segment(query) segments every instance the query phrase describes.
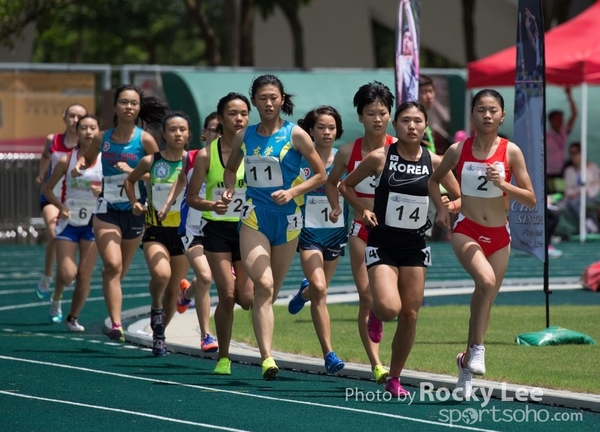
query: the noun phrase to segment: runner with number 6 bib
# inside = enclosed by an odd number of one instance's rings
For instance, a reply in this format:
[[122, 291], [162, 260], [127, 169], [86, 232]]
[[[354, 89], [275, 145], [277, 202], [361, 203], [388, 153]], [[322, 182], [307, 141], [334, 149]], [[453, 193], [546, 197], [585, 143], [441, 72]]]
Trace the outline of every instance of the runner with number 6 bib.
[[[84, 170], [81, 176], [74, 178], [69, 175], [80, 155], [85, 153], [99, 132], [98, 119], [91, 115], [84, 115], [78, 121], [76, 127], [80, 143], [72, 152], [59, 159], [54, 168], [51, 176], [43, 190], [44, 195], [48, 201], [59, 209], [60, 215], [56, 228], [57, 277], [54, 292], [50, 300], [49, 320], [55, 323], [62, 322], [63, 317], [61, 304], [64, 288], [74, 280], [76, 281], [66, 325], [69, 331], [82, 332], [86, 329], [77, 321], [90, 291], [92, 273], [96, 263], [98, 254], [93, 231], [90, 223], [95, 202], [101, 191], [102, 169], [99, 154], [94, 163]], [[79, 246], [79, 262], [75, 265], [77, 248]], [[56, 196], [54, 191], [58, 184], [59, 196]]]
[[[431, 263], [431, 252], [425, 241], [425, 231], [433, 225], [428, 218], [429, 199], [427, 183], [434, 169], [442, 159], [438, 156], [431, 154], [421, 143], [427, 122], [427, 115], [423, 106], [417, 102], [405, 102], [398, 107], [393, 123], [398, 139], [396, 143], [371, 152], [342, 182], [341, 190], [345, 197], [352, 197], [361, 181], [371, 176], [376, 176], [376, 184], [373, 211], [365, 209], [362, 218], [370, 229], [365, 254], [365, 258], [373, 301], [372, 312], [380, 321], [392, 321], [397, 318], [397, 327], [392, 343], [390, 374], [384, 389], [394, 396], [405, 396], [409, 394], [400, 384], [399, 378], [415, 339], [417, 317], [423, 299], [426, 269]], [[454, 197], [460, 195], [458, 184], [451, 172], [441, 180]]]

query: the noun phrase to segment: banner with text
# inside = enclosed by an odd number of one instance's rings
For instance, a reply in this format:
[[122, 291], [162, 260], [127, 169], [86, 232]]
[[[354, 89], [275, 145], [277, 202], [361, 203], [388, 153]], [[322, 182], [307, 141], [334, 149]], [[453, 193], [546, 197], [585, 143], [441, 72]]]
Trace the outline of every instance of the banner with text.
[[546, 245], [545, 226], [545, 77], [545, 52], [541, 0], [519, 0], [518, 10], [516, 71], [515, 84], [514, 129], [514, 141], [522, 150], [537, 200], [537, 204], [532, 210], [511, 199], [509, 218], [513, 248], [532, 254], [544, 262]]

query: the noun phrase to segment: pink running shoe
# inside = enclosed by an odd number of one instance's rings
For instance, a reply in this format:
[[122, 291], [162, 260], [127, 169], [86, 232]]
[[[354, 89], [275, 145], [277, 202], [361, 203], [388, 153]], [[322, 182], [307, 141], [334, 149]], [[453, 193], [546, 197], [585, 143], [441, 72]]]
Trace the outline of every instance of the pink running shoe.
[[409, 396], [410, 392], [404, 389], [401, 385], [399, 378], [393, 377], [387, 380], [385, 387], [385, 391], [389, 392], [392, 396], [397, 397], [404, 397]]
[[383, 333], [383, 325], [382, 321], [375, 316], [372, 311], [370, 311], [367, 324], [368, 334], [372, 342], [377, 343], [381, 341]]

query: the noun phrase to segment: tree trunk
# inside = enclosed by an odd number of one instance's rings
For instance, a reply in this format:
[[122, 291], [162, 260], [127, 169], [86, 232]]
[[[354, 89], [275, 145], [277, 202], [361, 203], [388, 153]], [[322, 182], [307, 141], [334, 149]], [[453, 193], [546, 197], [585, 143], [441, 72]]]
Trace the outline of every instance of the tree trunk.
[[237, 55], [238, 47], [236, 42], [238, 38], [237, 13], [236, 0], [224, 0], [223, 15], [224, 13], [224, 25], [225, 29], [222, 47], [223, 65], [236, 66], [239, 64]]
[[476, 33], [474, 21], [474, 16], [476, 0], [462, 0], [463, 18], [463, 29], [465, 41], [465, 49], [467, 62], [471, 62], [477, 60], [475, 45], [475, 33]]
[[294, 67], [299, 68], [305, 68], [304, 50], [303, 31], [303, 27], [299, 15], [299, 10], [300, 8], [298, 0], [280, 0], [278, 3], [289, 24], [292, 33], [294, 53]]
[[206, 5], [205, 0], [184, 0], [185, 5], [192, 19], [198, 26], [205, 43], [206, 58], [210, 66], [219, 66], [221, 63], [221, 59], [219, 43], [216, 33], [210, 24], [207, 16], [205, 10]]
[[242, 0], [241, 5], [239, 35], [239, 66], [254, 66], [253, 36], [254, 12], [255, 4], [255, 0]]

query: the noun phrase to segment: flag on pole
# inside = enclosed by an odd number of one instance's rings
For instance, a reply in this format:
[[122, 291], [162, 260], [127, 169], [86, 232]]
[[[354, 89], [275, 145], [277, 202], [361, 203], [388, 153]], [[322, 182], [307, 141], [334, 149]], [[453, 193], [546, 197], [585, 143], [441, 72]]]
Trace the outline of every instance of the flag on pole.
[[395, 78], [397, 102], [399, 106], [402, 102], [418, 100], [419, 74], [419, 42], [420, 38], [419, 31], [420, 0], [400, 0], [398, 8], [396, 32], [395, 69]]
[[545, 199], [546, 190], [545, 183], [545, 52], [541, 0], [519, 0], [518, 9], [516, 74], [515, 82], [514, 131], [514, 141], [522, 150], [537, 200], [536, 207], [530, 209], [513, 200], [510, 204], [510, 213], [509, 217], [512, 241], [512, 247], [527, 252], [535, 256], [543, 262], [546, 260]]

